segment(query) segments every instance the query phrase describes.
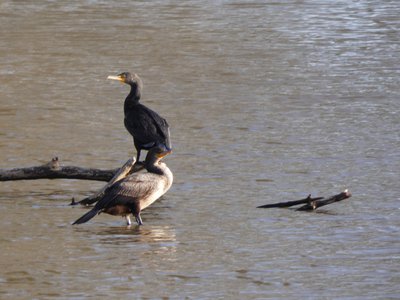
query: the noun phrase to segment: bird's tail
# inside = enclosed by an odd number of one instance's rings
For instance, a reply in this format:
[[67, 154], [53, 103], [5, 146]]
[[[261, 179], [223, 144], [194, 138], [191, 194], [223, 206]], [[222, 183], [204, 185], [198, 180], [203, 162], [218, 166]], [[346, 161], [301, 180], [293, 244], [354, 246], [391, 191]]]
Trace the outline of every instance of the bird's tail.
[[85, 223], [86, 222], [88, 221], [98, 214], [99, 210], [95, 208], [94, 208], [88, 212], [75, 221], [72, 225]]

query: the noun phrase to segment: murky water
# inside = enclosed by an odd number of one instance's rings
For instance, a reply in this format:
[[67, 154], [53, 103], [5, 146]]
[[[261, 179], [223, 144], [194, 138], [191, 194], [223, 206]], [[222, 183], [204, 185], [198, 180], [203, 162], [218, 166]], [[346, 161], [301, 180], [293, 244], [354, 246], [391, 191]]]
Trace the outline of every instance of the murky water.
[[[174, 153], [165, 159], [175, 175], [175, 183], [165, 197], [143, 212], [144, 227], [126, 229], [121, 218], [101, 215], [81, 227], [70, 223], [84, 213], [84, 208], [67, 206], [71, 197], [82, 198], [97, 190], [104, 183], [73, 180], [43, 180], [0, 183], [0, 299], [111, 299], [144, 298], [203, 299], [230, 298], [387, 299], [400, 297], [400, 212], [399, 207], [400, 133], [400, 4], [397, 0], [387, 1], [214, 1], [210, 2], [180, 1], [10, 1], [0, 1], [0, 140], [1, 168], [39, 165], [58, 155], [63, 164], [114, 169], [134, 154], [131, 138], [123, 127], [122, 103], [129, 88], [106, 80], [108, 75], [128, 70], [140, 74], [145, 84], [143, 102], [167, 118], [172, 128]], [[315, 196], [336, 194], [348, 187], [354, 195], [349, 200], [329, 206], [316, 213], [302, 213], [286, 209], [266, 210], [254, 208], [261, 204], [299, 199], [311, 193]]]

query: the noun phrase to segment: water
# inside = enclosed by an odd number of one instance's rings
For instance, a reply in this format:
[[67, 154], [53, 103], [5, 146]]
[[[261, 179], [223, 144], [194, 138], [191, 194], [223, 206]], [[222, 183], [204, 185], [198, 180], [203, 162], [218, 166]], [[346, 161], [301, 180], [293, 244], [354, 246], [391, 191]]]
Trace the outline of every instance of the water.
[[[163, 115], [171, 124], [174, 153], [165, 160], [174, 173], [175, 183], [165, 197], [143, 212], [144, 227], [127, 229], [120, 218], [102, 215], [81, 226], [69, 225], [86, 211], [81, 208], [67, 206], [72, 197], [81, 198], [97, 191], [104, 183], [73, 180], [43, 180], [0, 183], [0, 299], [121, 299], [132, 298], [213, 299], [217, 298], [324, 299], [387, 299], [400, 297], [399, 179], [400, 159], [400, 89], [399, 21], [400, 7], [399, 1], [279, 1], [149, 2], [89, 1], [1, 1], [0, 6], [0, 142], [1, 168], [39, 165], [58, 155], [62, 164], [114, 169], [134, 154], [132, 140], [123, 127], [122, 102], [129, 88], [107, 80], [106, 76], [128, 71], [139, 73], [144, 82], [143, 102]], [[327, 196], [341, 192], [348, 187], [354, 196], [348, 200], [328, 206], [315, 213], [302, 213], [287, 209], [266, 210], [254, 208], [259, 205], [302, 198], [310, 193], [314, 196]]]

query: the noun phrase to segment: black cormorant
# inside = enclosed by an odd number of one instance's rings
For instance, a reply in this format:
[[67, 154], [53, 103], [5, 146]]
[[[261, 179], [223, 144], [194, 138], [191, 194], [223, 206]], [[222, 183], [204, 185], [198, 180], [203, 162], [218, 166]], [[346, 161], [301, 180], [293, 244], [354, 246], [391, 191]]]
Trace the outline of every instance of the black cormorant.
[[141, 210], [149, 206], [169, 190], [173, 181], [173, 174], [164, 162], [160, 162], [161, 158], [172, 152], [164, 147], [156, 146], [148, 151], [145, 161], [145, 167], [148, 172], [138, 173], [134, 173], [116, 182], [106, 190], [104, 195], [96, 204], [92, 209], [77, 220], [72, 224], [80, 224], [88, 221], [98, 214], [104, 212], [113, 215], [119, 215], [125, 217], [128, 225], [131, 225], [129, 214], [134, 214], [137, 224], [142, 225], [142, 220], [140, 214]]
[[137, 151], [137, 157], [136, 161], [139, 162], [140, 153], [142, 149], [149, 150], [153, 147], [159, 145], [163, 145], [169, 150], [171, 150], [170, 135], [169, 126], [166, 120], [149, 108], [139, 103], [143, 86], [142, 80], [140, 78], [137, 74], [132, 74], [127, 71], [116, 76], [108, 76], [108, 79], [115, 80], [125, 83], [131, 86], [131, 90], [124, 103], [124, 123], [127, 130], [133, 137], [135, 147]]

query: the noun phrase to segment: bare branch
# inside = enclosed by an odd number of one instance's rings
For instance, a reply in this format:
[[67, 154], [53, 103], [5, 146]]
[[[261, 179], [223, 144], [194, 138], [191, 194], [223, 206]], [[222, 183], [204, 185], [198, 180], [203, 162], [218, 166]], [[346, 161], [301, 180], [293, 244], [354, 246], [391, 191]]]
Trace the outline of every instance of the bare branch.
[[345, 191], [339, 194], [330, 197], [325, 199], [324, 197], [311, 198], [311, 194], [306, 198], [299, 200], [269, 204], [256, 207], [259, 208], [278, 208], [289, 207], [301, 204], [306, 204], [297, 209], [299, 211], [306, 211], [315, 210], [320, 207], [336, 202], [341, 201], [350, 197], [351, 197], [351, 193], [346, 189]]
[[135, 158], [131, 158], [120, 168], [109, 170], [104, 170], [89, 168], [84, 168], [73, 166], [61, 166], [59, 162], [58, 157], [54, 157], [51, 161], [43, 165], [24, 168], [4, 169], [0, 169], [0, 181], [24, 180], [45, 179], [78, 179], [104, 181], [109, 182], [95, 194], [77, 202], [73, 198], [71, 204], [72, 205], [80, 204], [83, 205], [89, 205], [98, 201], [103, 195], [105, 190], [117, 181], [131, 174], [144, 169], [144, 163], [135, 163]]
[[296, 205], [308, 203], [308, 202], [318, 200], [323, 199], [323, 197], [313, 198], [311, 198], [311, 194], [309, 194], [308, 197], [300, 200], [297, 200], [285, 202], [276, 203], [272, 204], [268, 204], [256, 207], [259, 208], [279, 208], [288, 207]]
[[85, 180], [108, 181], [112, 178], [119, 169], [104, 170], [89, 168], [84, 168], [73, 166], [61, 166], [57, 156], [48, 163], [41, 166], [37, 166], [24, 168], [4, 169], [0, 169], [0, 181], [26, 180], [43, 179], [81, 179]]
[[351, 193], [346, 189], [346, 190], [339, 194], [330, 197], [326, 199], [315, 200], [311, 201], [305, 205], [297, 209], [299, 211], [306, 211], [315, 210], [320, 207], [333, 203], [341, 201], [351, 197]]

